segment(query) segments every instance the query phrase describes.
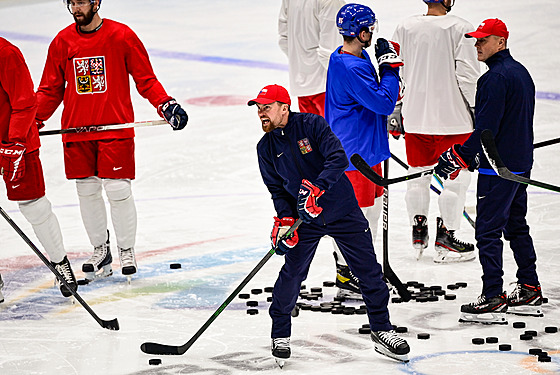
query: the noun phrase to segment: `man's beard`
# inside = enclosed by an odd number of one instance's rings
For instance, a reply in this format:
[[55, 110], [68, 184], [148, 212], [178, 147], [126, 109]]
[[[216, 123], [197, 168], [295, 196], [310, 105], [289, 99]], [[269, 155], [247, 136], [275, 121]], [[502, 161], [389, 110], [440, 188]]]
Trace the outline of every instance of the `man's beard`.
[[80, 14], [84, 17], [82, 19], [78, 19], [77, 20], [76, 15], [73, 15], [75, 21], [78, 26], [85, 26], [89, 25], [92, 21], [95, 14], [91, 9], [90, 11]]
[[262, 125], [262, 128], [265, 133], [267, 133], [272, 132], [275, 128], [275, 126], [270, 122], [266, 125]]

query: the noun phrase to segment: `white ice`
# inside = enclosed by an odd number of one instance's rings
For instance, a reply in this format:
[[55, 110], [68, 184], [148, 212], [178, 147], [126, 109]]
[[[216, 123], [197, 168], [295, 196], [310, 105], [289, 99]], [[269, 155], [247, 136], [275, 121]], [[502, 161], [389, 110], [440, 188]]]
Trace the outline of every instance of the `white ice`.
[[[508, 326], [477, 326], [458, 323], [460, 305], [474, 300], [481, 291], [481, 268], [478, 261], [454, 265], [433, 264], [433, 243], [420, 261], [415, 261], [404, 204], [405, 185], [396, 185], [390, 189], [390, 263], [402, 281], [415, 280], [431, 285], [447, 285], [463, 280], [469, 287], [448, 293], [456, 293], [457, 300], [422, 303], [390, 304], [392, 324], [409, 327], [405, 335], [411, 347], [411, 362], [406, 365], [377, 356], [367, 335], [358, 335], [358, 328], [367, 322], [363, 315], [344, 316], [305, 311], [293, 320], [292, 357], [281, 371], [270, 357], [270, 319], [267, 314], [266, 293], [251, 298], [259, 301], [259, 315], [247, 316], [245, 302], [237, 297], [183, 356], [148, 356], [139, 350], [145, 340], [174, 345], [186, 343], [269, 250], [269, 234], [274, 213], [272, 203], [258, 172], [255, 147], [262, 134], [255, 110], [244, 105], [265, 85], [273, 83], [288, 85], [287, 60], [278, 47], [276, 30], [279, 1], [173, 0], [161, 1], [103, 0], [101, 16], [126, 23], [139, 35], [150, 52], [155, 72], [169, 93], [184, 105], [191, 118], [186, 129], [178, 133], [165, 126], [137, 130], [137, 177], [133, 184], [139, 217], [137, 249], [139, 272], [128, 286], [115, 259], [115, 276], [80, 288], [79, 293], [102, 319], [119, 318], [120, 331], [103, 330], [79, 304], [71, 305], [53, 286], [53, 276], [6, 221], [0, 219], [0, 271], [5, 282], [5, 302], [0, 305], [0, 374], [233, 374], [250, 373], [327, 374], [441, 374], [539, 374], [560, 372], [560, 334], [546, 334], [543, 327], [560, 325], [558, 306], [560, 300], [558, 218], [560, 195], [531, 187], [528, 218], [538, 255], [538, 270], [544, 293], [550, 302], [544, 306], [545, 318], [511, 318]], [[511, 1], [458, 0], [452, 12], [475, 24], [489, 17], [503, 18], [512, 33], [508, 44], [514, 57], [530, 70], [539, 92], [535, 121], [535, 142], [558, 137], [560, 78], [559, 28], [560, 9], [556, 0]], [[61, 1], [0, 0], [0, 34], [21, 48], [36, 84], [40, 80], [49, 41], [72, 20]], [[80, 219], [74, 183], [64, 178], [60, 136], [43, 136], [41, 152], [48, 194], [62, 227], [66, 248], [76, 271], [92, 250]], [[398, 20], [425, 10], [422, 0], [367, 1], [380, 19], [380, 36], [390, 37]], [[532, 178], [560, 186], [557, 145], [536, 150]], [[306, 284], [308, 288], [334, 279], [335, 271], [330, 239], [321, 243]], [[272, 286], [283, 259], [275, 255], [243, 291]], [[6, 199], [3, 184], [0, 188], [0, 204], [31, 239], [39, 244], [16, 205]], [[134, 91], [136, 121], [157, 119], [156, 111]], [[498, 351], [498, 344], [472, 345], [471, 338], [493, 336], [513, 346], [510, 352]], [[516, 280], [514, 259], [506, 244], [504, 255], [505, 285]], [[525, 330], [512, 328], [513, 321], [523, 321], [539, 334], [530, 342], [518, 338]], [[552, 356], [552, 363], [540, 363], [527, 353], [531, 347], [543, 348]], [[429, 220], [432, 240], [435, 236], [436, 198], [434, 193]], [[473, 242], [474, 231], [465, 220], [458, 236]], [[393, 153], [404, 159], [404, 142], [390, 140]], [[474, 216], [474, 177], [467, 201], [467, 211]], [[47, 129], [59, 128], [59, 110], [47, 124]], [[404, 175], [404, 170], [391, 161], [390, 176]], [[324, 288], [324, 302], [333, 299], [335, 288]], [[149, 366], [149, 358], [162, 358], [161, 366]], [[431, 333], [430, 340], [417, 340], [417, 333]], [[170, 263], [181, 263], [182, 269], [170, 270]], [[381, 261], [381, 240], [375, 248]]]

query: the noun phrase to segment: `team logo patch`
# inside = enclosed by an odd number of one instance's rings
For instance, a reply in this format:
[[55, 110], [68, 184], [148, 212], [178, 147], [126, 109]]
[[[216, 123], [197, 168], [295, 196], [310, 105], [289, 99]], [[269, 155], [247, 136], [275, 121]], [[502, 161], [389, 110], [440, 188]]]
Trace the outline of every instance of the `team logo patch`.
[[105, 58], [104, 56], [96, 56], [98, 57], [75, 58], [73, 62], [76, 80], [76, 89], [78, 94], [101, 93], [105, 92], [107, 88]]
[[307, 138], [305, 138], [303, 139], [298, 141], [298, 145], [301, 153], [304, 154], [306, 154], [312, 151], [313, 151]]

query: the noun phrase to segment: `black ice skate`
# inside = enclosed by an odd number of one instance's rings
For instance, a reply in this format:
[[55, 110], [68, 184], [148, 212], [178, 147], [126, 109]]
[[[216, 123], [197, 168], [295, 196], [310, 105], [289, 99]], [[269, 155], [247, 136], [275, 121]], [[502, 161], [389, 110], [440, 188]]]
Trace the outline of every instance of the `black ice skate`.
[[121, 269], [122, 274], [126, 276], [129, 283], [131, 282], [131, 276], [137, 272], [137, 266], [135, 258], [134, 248], [133, 247], [125, 249], [119, 247], [119, 254]]
[[[78, 288], [77, 281], [73, 272], [69, 261], [66, 256], [65, 256], [61, 262], [57, 263], [51, 262], [51, 265], [57, 270], [72, 289], [75, 292]], [[64, 297], [68, 297], [72, 296], [71, 291], [61, 282], [57, 279], [60, 284], [60, 291]]]
[[528, 316], [542, 317], [544, 316], [542, 308], [542, 293], [540, 285], [534, 286], [526, 284], [516, 283], [516, 286], [513, 292], [508, 296], [507, 301], [508, 308], [507, 312], [512, 314]]
[[359, 285], [359, 281], [357, 277], [351, 272], [350, 268], [346, 265], [342, 265], [338, 263], [338, 258], [336, 253], [337, 252], [333, 253], [335, 257], [337, 273], [336, 278], [336, 282], [335, 284], [339, 289], [337, 293], [337, 297], [343, 297], [348, 299], [359, 300], [363, 300], [363, 299]]
[[105, 243], [101, 245], [94, 247], [94, 252], [91, 258], [86, 261], [82, 266], [82, 270], [85, 274], [86, 281], [92, 281], [99, 278], [111, 276], [113, 274], [111, 266], [112, 261], [112, 257], [110, 249], [109, 232], [107, 232], [107, 239]]
[[489, 298], [487, 298], [483, 295], [479, 296], [476, 302], [464, 305], [461, 306], [461, 316], [458, 322], [470, 322], [488, 324], [508, 324], [506, 314], [508, 308], [506, 296], [505, 292], [497, 296]]
[[428, 245], [429, 237], [428, 229], [427, 220], [426, 216], [422, 215], [416, 215], [413, 220], [414, 222], [412, 229], [412, 244], [414, 249], [416, 249], [416, 257], [418, 261], [421, 257], [424, 250]]
[[397, 336], [395, 332], [391, 330], [392, 331], [375, 331], [371, 332], [371, 338], [374, 343], [375, 351], [381, 354], [400, 361], [405, 362], [409, 362], [408, 353], [410, 352], [410, 348], [407, 342], [403, 339]]
[[434, 263], [450, 263], [470, 261], [475, 259], [474, 245], [469, 243], [464, 242], [456, 238], [454, 234], [455, 230], [449, 230], [444, 227], [442, 218], [437, 217], [437, 233], [435, 245], [435, 249], [437, 253], [434, 259]]
[[272, 354], [280, 368], [283, 368], [286, 360], [290, 358], [291, 354], [290, 345], [290, 337], [284, 338], [272, 338], [271, 350]]
[[4, 302], [4, 297], [2, 293], [2, 290], [4, 286], [4, 283], [0, 274], [0, 303]]

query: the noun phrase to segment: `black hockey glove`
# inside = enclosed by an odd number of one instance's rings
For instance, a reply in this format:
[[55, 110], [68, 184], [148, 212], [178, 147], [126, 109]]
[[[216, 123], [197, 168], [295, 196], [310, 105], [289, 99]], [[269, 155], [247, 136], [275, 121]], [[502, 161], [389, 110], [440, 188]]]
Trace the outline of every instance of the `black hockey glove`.
[[175, 130], [180, 130], [184, 128], [187, 124], [188, 120], [188, 116], [186, 112], [182, 108], [174, 99], [168, 101], [159, 105], [158, 108], [158, 114], [166, 120], [171, 126]]
[[378, 38], [375, 47], [375, 53], [379, 66], [388, 65], [392, 68], [396, 68], [404, 65], [402, 60], [398, 54], [400, 51], [400, 46], [397, 42], [388, 41], [383, 38]]
[[402, 103], [397, 103], [392, 114], [388, 116], [387, 121], [387, 127], [388, 133], [392, 135], [394, 139], [399, 139], [400, 135], [404, 135], [405, 133], [403, 125], [403, 118], [401, 112], [402, 107]]

